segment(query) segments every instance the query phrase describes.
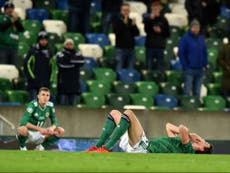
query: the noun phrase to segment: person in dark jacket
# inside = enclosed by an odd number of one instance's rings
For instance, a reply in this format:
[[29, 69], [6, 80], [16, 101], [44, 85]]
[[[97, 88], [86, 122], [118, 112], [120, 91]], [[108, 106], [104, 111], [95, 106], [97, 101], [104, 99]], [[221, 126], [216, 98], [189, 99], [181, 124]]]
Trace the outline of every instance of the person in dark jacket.
[[217, 22], [217, 18], [220, 13], [220, 4], [216, 1], [218, 0], [186, 0], [185, 3], [185, 7], [188, 13], [188, 18], [190, 23], [193, 19], [196, 19], [200, 21], [201, 27], [202, 32], [205, 34], [207, 33], [207, 26], [215, 24]]
[[204, 37], [200, 32], [200, 24], [198, 20], [195, 19], [191, 22], [189, 31], [183, 35], [179, 43], [179, 48], [178, 55], [183, 68], [184, 80], [184, 95], [189, 95], [193, 94], [194, 95], [200, 97], [200, 92], [203, 81], [204, 71], [206, 70], [207, 62], [207, 49]]
[[57, 54], [58, 77], [58, 91], [59, 103], [63, 105], [76, 105], [80, 98], [81, 89], [80, 86], [80, 67], [84, 64], [84, 60], [80, 52], [74, 49], [74, 43], [72, 39], [68, 38], [64, 43], [64, 47], [62, 51]]
[[135, 36], [139, 36], [139, 31], [136, 25], [136, 20], [134, 19], [129, 18], [130, 9], [130, 5], [127, 3], [123, 3], [121, 6], [121, 13], [119, 18], [113, 22], [113, 29], [116, 36], [116, 41], [115, 45], [116, 49], [115, 53], [116, 69], [117, 70], [123, 68], [133, 68], [135, 63], [135, 52], [134, 48], [135, 44]]
[[48, 34], [44, 31], [40, 31], [38, 34], [38, 41], [28, 52], [25, 58], [24, 63], [24, 71], [27, 78], [28, 84], [27, 88], [30, 94], [30, 98], [31, 100], [36, 98], [38, 90], [42, 87], [45, 87], [50, 88], [50, 87], [52, 68], [53, 62], [54, 64], [53, 54], [51, 50], [48, 46]]
[[101, 0], [102, 14], [102, 32], [106, 33], [107, 35], [108, 33], [110, 28], [110, 24], [117, 18], [119, 17], [120, 9], [121, 3], [122, 5], [122, 0]]
[[229, 97], [230, 95], [230, 81], [229, 83], [230, 77], [230, 37], [229, 35], [228, 42], [228, 43], [223, 45], [219, 51], [218, 56], [218, 62], [219, 64], [222, 68], [223, 74], [221, 82], [221, 86], [222, 94], [224, 97]]
[[4, 11], [4, 13], [0, 15], [0, 64], [13, 64], [17, 66], [17, 52], [19, 36], [19, 32], [23, 32], [24, 30], [24, 26], [23, 28], [22, 22], [20, 18], [15, 10], [14, 11], [15, 7], [13, 3], [9, 1], [6, 1], [3, 7]]
[[146, 65], [148, 70], [152, 70], [153, 69], [153, 65], [154, 59], [156, 60], [157, 64], [157, 70], [159, 70], [163, 71], [164, 69], [164, 51], [166, 44], [166, 40], [170, 35], [170, 31], [168, 22], [166, 18], [162, 15], [161, 14], [162, 6], [160, 1], [154, 1], [152, 4], [152, 10], [151, 14], [144, 19], [144, 27], [146, 34], [147, 34], [145, 43], [146, 49]]

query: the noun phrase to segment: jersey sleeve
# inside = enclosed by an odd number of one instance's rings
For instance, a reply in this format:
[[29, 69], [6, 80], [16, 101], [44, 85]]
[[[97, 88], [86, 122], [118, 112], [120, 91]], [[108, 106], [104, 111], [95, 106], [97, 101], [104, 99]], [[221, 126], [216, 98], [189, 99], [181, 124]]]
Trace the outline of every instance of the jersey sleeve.
[[28, 121], [32, 115], [33, 111], [34, 113], [35, 108], [32, 103], [29, 103], [29, 105], [27, 107], [21, 120], [20, 126], [24, 126], [30, 121]]
[[193, 149], [191, 141], [190, 141], [186, 144], [182, 144], [182, 147], [183, 153], [195, 153], [195, 150]]
[[53, 103], [49, 103], [50, 105], [50, 117], [51, 123], [52, 125], [56, 125], [57, 127], [57, 120], [55, 110]]

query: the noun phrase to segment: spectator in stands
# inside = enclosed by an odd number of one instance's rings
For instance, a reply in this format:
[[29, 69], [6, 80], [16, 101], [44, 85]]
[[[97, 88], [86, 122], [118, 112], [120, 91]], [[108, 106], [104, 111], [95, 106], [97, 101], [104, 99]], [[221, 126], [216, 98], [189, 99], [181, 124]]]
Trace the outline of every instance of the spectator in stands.
[[230, 37], [229, 35], [228, 42], [228, 43], [223, 45], [219, 51], [218, 56], [218, 62], [219, 64], [222, 68], [223, 74], [221, 84], [221, 91], [223, 96], [225, 97], [230, 96], [230, 81], [229, 83], [230, 77]]
[[189, 31], [183, 35], [179, 43], [179, 48], [178, 55], [183, 68], [184, 78], [184, 95], [194, 95], [200, 97], [200, 92], [203, 80], [204, 74], [205, 69], [206, 71], [207, 61], [207, 49], [204, 37], [200, 32], [200, 24], [198, 20], [195, 19], [191, 22]]
[[84, 34], [88, 32], [89, 32], [90, 10], [90, 8], [91, 0], [68, 0], [68, 31], [71, 32], [78, 32]]
[[133, 68], [135, 63], [135, 52], [134, 48], [135, 44], [135, 36], [139, 35], [139, 31], [136, 24], [136, 20], [135, 18], [133, 19], [129, 18], [130, 9], [130, 5], [127, 3], [123, 3], [121, 6], [121, 13], [119, 18], [113, 22], [113, 30], [116, 36], [116, 46], [115, 44], [116, 49], [115, 54], [116, 68], [117, 70], [123, 68]]
[[17, 52], [19, 36], [19, 32], [25, 31], [20, 18], [15, 10], [15, 7], [13, 3], [9, 1], [6, 1], [3, 7], [4, 11], [4, 13], [0, 15], [0, 64], [12, 64], [17, 65]]
[[80, 100], [80, 96], [79, 96], [81, 92], [80, 85], [80, 67], [84, 64], [84, 60], [80, 52], [74, 49], [74, 43], [72, 39], [69, 38], [65, 40], [63, 50], [57, 54], [58, 77], [58, 91], [59, 103], [63, 105], [76, 105], [79, 100]]
[[35, 99], [38, 91], [40, 87], [45, 87], [49, 88], [50, 86], [51, 75], [52, 69], [52, 65], [54, 64], [53, 57], [52, 59], [53, 54], [49, 47], [48, 46], [48, 34], [44, 31], [40, 31], [38, 34], [38, 41], [28, 52], [25, 58], [24, 63], [24, 71], [27, 78], [28, 84], [28, 90], [30, 94], [30, 100]]
[[144, 27], [146, 34], [147, 34], [145, 43], [146, 49], [146, 65], [148, 70], [152, 70], [153, 68], [153, 63], [155, 59], [157, 63], [157, 69], [163, 71], [164, 69], [164, 51], [166, 44], [166, 40], [170, 35], [170, 31], [168, 22], [166, 18], [161, 14], [162, 6], [160, 1], [153, 1], [151, 6], [152, 8], [151, 14], [144, 19]]
[[[25, 110], [24, 114], [21, 121], [20, 125], [17, 130], [18, 133], [17, 136], [19, 143], [20, 150], [27, 150], [26, 145], [28, 143], [32, 143], [36, 145], [36, 150], [44, 150], [47, 144], [50, 143], [57, 141], [59, 136], [61, 136], [64, 134], [64, 130], [62, 127], [58, 127], [57, 124], [57, 117], [56, 119], [54, 104], [51, 102], [49, 102], [50, 96], [50, 90], [47, 88], [43, 87], [41, 88], [40, 88], [36, 99], [35, 99], [30, 102]], [[47, 128], [44, 127], [45, 122], [48, 117], [51, 121], [51, 125]]]
[[190, 23], [194, 18], [198, 19], [201, 25], [201, 29], [204, 34], [208, 33], [207, 32], [207, 26], [215, 24], [217, 21], [217, 16], [219, 15], [220, 11], [220, 4], [216, 1], [218, 0], [186, 0], [185, 3], [185, 7], [188, 13], [188, 18]]
[[110, 24], [117, 18], [119, 17], [120, 9], [121, 3], [122, 5], [122, 0], [101, 0], [102, 14], [102, 32], [106, 33], [107, 35], [108, 33], [110, 28]]

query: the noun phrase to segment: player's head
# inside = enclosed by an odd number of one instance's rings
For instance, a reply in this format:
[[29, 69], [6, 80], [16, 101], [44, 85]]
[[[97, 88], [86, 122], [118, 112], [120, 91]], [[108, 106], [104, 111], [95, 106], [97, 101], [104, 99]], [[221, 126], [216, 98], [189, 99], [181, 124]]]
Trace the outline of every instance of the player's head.
[[124, 2], [123, 4], [122, 2], [121, 9], [121, 14], [124, 16], [129, 16], [130, 10], [130, 5], [128, 3]]
[[13, 12], [15, 7], [13, 3], [9, 1], [6, 1], [3, 7], [4, 9], [4, 11], [5, 13], [10, 15], [11, 13], [12, 15], [12, 11]]
[[50, 90], [48, 88], [44, 87], [43, 87], [39, 89], [37, 97], [40, 105], [44, 106], [49, 100], [50, 98]]
[[209, 143], [204, 140], [205, 141], [198, 141], [192, 142], [192, 145], [194, 149], [196, 154], [211, 154], [213, 150], [213, 145]]
[[38, 42], [41, 47], [46, 47], [48, 44], [48, 36], [47, 32], [44, 31], [40, 31], [38, 34]]

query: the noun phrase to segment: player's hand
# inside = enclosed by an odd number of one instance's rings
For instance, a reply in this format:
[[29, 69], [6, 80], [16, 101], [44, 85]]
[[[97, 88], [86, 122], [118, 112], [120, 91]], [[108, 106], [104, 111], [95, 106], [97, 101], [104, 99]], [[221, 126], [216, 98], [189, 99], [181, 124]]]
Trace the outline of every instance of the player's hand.
[[153, 30], [157, 33], [160, 33], [161, 31], [161, 30], [160, 26], [153, 26]]
[[11, 14], [12, 16], [12, 20], [13, 22], [17, 21], [19, 17], [17, 12], [15, 11], [14, 10]]
[[53, 135], [54, 134], [54, 130], [52, 128], [48, 128], [47, 131], [47, 132], [49, 135]]
[[44, 135], [46, 135], [48, 133], [47, 129], [41, 128], [40, 128], [39, 132]]

